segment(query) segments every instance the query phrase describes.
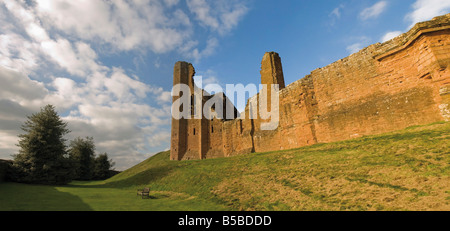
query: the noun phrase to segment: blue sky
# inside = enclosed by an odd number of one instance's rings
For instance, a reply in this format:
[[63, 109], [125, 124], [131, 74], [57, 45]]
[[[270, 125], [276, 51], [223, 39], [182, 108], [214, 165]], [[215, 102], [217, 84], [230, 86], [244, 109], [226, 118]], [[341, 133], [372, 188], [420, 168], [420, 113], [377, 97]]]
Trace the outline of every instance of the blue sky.
[[282, 58], [285, 80], [288, 85], [317, 69], [347, 56], [371, 44], [385, 41], [409, 30], [413, 24], [450, 12], [450, 0], [323, 0], [319, 1], [217, 0], [82, 0], [78, 1], [62, 0], [0, 0], [0, 159], [11, 159], [11, 155], [17, 152], [17, 135], [21, 133], [20, 126], [30, 114], [47, 104], [53, 104], [72, 131], [67, 138], [72, 139], [78, 136], [94, 136], [98, 153], [107, 152], [116, 163], [116, 169], [123, 170], [137, 164], [155, 153], [169, 148], [170, 134], [170, 113], [173, 64], [178, 61], [187, 61], [194, 64], [198, 76], [203, 76], [203, 83], [232, 84], [258, 84], [261, 59], [266, 51], [277, 51]]

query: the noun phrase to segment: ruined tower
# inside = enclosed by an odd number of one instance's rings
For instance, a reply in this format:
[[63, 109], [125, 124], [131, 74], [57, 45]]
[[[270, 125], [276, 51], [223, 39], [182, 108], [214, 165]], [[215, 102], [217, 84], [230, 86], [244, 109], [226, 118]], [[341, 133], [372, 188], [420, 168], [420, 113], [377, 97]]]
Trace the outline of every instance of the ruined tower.
[[[186, 152], [187, 151], [188, 121], [186, 118], [178, 119], [172, 118], [171, 143], [171, 149], [170, 160], [181, 160]], [[174, 67], [174, 72], [173, 80], [174, 92], [178, 93], [180, 89], [176, 87], [179, 84], [184, 84], [189, 86], [192, 95], [194, 91], [194, 82], [193, 78], [195, 71], [194, 67], [190, 63], [184, 62], [177, 62]], [[179, 99], [182, 95], [181, 93], [177, 96], [173, 96], [173, 102]], [[183, 112], [183, 109], [178, 110]]]
[[[275, 104], [273, 106], [271, 99], [272, 91], [274, 91], [274, 84], [278, 84], [278, 90], [285, 89], [285, 84], [282, 66], [281, 59], [278, 53], [274, 52], [266, 52], [263, 57], [261, 64], [261, 69], [260, 73], [261, 77], [261, 83], [263, 87], [260, 94], [264, 95], [266, 99], [267, 107], [268, 111], [274, 110], [278, 110], [278, 108], [274, 108]], [[261, 111], [257, 114], [261, 115]]]
[[268, 84], [266, 85], [274, 84], [278, 84], [280, 90], [284, 88], [285, 88], [285, 84], [283, 72], [282, 67], [281, 59], [278, 53], [274, 52], [266, 52], [264, 56], [263, 57], [261, 64], [261, 72], [260, 70], [261, 78], [261, 84]]

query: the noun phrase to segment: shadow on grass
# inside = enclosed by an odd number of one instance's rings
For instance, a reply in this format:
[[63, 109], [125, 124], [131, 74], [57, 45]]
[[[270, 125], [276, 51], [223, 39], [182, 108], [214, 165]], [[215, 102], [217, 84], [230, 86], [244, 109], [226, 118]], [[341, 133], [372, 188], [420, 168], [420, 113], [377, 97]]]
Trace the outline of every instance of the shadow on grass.
[[171, 171], [173, 167], [169, 166], [160, 166], [158, 167], [153, 167], [151, 168], [131, 176], [122, 179], [110, 181], [106, 180], [105, 182], [101, 181], [96, 182], [92, 183], [92, 181], [86, 182], [78, 182], [68, 185], [68, 187], [85, 188], [123, 188], [132, 186], [145, 185], [151, 184], [153, 182], [161, 179], [168, 175]]
[[1, 183], [0, 192], [0, 204], [2, 205], [0, 208], [1, 211], [91, 211], [93, 210], [89, 205], [85, 203], [78, 197], [66, 192], [60, 192], [57, 188], [52, 186], [11, 183]]
[[144, 200], [149, 199], [154, 199], [152, 200], [159, 199], [165, 199], [170, 197], [170, 195], [158, 193], [153, 193], [151, 191], [149, 197], [145, 197], [137, 196], [140, 198]]
[[373, 185], [384, 188], [390, 188], [395, 190], [404, 191], [409, 191], [415, 193], [419, 195], [425, 195], [428, 193], [421, 191], [420, 191], [414, 188], [411, 189], [404, 187], [387, 183], [379, 183], [371, 181], [364, 179], [357, 179], [345, 178], [350, 181], [355, 181], [366, 184]]

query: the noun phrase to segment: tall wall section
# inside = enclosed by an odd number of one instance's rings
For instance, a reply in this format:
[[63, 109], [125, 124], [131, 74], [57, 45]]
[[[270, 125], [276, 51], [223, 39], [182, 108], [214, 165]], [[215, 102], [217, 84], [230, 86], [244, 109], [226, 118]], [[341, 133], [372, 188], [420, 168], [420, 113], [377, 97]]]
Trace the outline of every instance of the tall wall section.
[[432, 21], [418, 24], [407, 33], [383, 44], [375, 44], [359, 52], [325, 67], [312, 72], [317, 109], [316, 134], [318, 142], [328, 142], [347, 139], [364, 135], [376, 134], [401, 129], [413, 125], [425, 124], [437, 121], [448, 120], [448, 88], [450, 84], [450, 77], [448, 69], [450, 50], [450, 15], [436, 18]]

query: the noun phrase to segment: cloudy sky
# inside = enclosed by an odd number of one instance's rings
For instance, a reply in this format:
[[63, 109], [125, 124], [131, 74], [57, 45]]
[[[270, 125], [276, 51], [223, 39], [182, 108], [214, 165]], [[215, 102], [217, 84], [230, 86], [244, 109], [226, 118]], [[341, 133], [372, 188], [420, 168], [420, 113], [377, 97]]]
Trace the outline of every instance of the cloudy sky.
[[172, 74], [174, 63], [181, 60], [188, 61], [194, 64], [198, 76], [203, 76], [203, 83], [217, 83], [224, 87], [226, 83], [258, 84], [261, 59], [265, 51], [277, 51], [282, 58], [286, 84], [292, 83], [317, 68], [322, 67], [374, 43], [386, 41], [409, 30], [415, 23], [450, 12], [450, 0], [388, 0], [382, 1], [360, 0], [278, 1], [256, 0], [78, 0], [0, 0], [0, 159], [11, 159], [17, 151], [18, 135], [27, 115], [34, 113], [47, 104], [55, 105], [63, 120], [68, 122], [71, 132], [66, 138], [93, 136], [98, 153], [106, 151], [116, 164], [116, 169], [124, 170], [146, 159], [155, 153], [169, 148]]

